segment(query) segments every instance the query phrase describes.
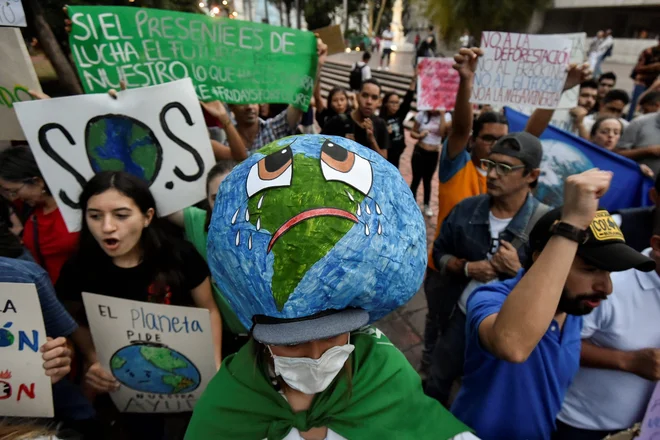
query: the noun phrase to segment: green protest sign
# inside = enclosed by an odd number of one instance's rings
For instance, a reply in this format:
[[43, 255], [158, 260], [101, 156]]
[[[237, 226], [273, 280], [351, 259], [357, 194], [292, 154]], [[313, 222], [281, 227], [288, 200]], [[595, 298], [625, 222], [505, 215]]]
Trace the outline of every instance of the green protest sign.
[[308, 109], [317, 68], [316, 39], [312, 33], [286, 28], [225, 18], [217, 18], [196, 14], [135, 7], [69, 6], [68, 11], [74, 26], [70, 35], [70, 46], [84, 88], [87, 93], [99, 93], [118, 88], [121, 79], [125, 80], [129, 88], [150, 86], [190, 77], [193, 81], [199, 99], [206, 101], [218, 100], [236, 104], [259, 103], [289, 103], [304, 110]]

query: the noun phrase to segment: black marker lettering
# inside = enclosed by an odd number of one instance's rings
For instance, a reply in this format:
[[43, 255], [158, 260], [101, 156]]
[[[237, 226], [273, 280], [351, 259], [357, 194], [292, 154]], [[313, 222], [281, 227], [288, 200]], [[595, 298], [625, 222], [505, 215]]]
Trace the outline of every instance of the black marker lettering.
[[[57, 153], [50, 144], [47, 138], [47, 134], [51, 129], [59, 129], [72, 146], [76, 145], [75, 141], [67, 130], [62, 125], [55, 123], [48, 123], [41, 127], [38, 134], [39, 143], [43, 151], [53, 160], [72, 175], [77, 181], [82, 188], [87, 184], [86, 179], [80, 174]], [[59, 196], [66, 205], [74, 209], [80, 209], [79, 203], [74, 201], [61, 189], [59, 192]]]
[[185, 107], [180, 102], [173, 102], [166, 105], [160, 113], [160, 123], [166, 135], [178, 145], [192, 155], [198, 167], [198, 171], [194, 174], [189, 176], [183, 173], [177, 165], [173, 171], [176, 176], [182, 180], [188, 182], [194, 182], [202, 177], [205, 169], [203, 160], [199, 153], [191, 146], [186, 143], [172, 132], [167, 123], [165, 117], [168, 111], [174, 108], [178, 109], [184, 117], [187, 124], [190, 126], [194, 125], [191, 116]]

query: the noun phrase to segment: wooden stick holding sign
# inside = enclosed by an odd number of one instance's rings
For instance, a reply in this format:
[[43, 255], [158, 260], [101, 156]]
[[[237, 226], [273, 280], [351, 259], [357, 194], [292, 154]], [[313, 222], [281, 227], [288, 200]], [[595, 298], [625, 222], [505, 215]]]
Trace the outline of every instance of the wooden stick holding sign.
[[556, 36], [534, 35], [487, 31], [482, 34], [481, 47], [485, 54], [480, 58], [474, 80], [471, 102], [481, 104], [526, 106], [532, 108], [554, 109], [559, 105], [566, 77], [571, 54], [572, 44], [570, 39]]
[[192, 411], [197, 401], [216, 372], [209, 312], [205, 309], [139, 302], [86, 293], [82, 294], [90, 329], [101, 365], [121, 383], [120, 389], [110, 394], [119, 411], [149, 413], [186, 412]]
[[190, 78], [170, 83], [146, 88], [122, 91], [114, 98], [105, 93], [20, 103], [15, 106], [20, 121], [36, 160], [59, 207], [69, 231], [79, 231], [81, 223], [81, 212], [78, 199], [84, 185], [96, 173], [108, 170], [123, 170], [148, 181], [160, 215], [165, 216], [198, 202], [205, 197], [205, 175], [215, 162], [203, 115]]
[[34, 284], [0, 283], [0, 416], [25, 417], [54, 417], [51, 379], [47, 377], [43, 368], [42, 354], [39, 350], [42, 345], [46, 343], [46, 333], [38, 295]]

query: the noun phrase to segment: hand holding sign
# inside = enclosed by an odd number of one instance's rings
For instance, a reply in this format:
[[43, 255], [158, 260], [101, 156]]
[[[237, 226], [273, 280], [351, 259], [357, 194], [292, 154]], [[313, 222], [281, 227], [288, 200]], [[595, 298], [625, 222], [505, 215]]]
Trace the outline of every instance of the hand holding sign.
[[112, 374], [103, 368], [98, 361], [90, 366], [85, 375], [85, 383], [98, 393], [106, 393], [118, 390], [120, 386], [119, 382], [115, 378]]
[[573, 64], [569, 65], [567, 77], [564, 86], [564, 91], [568, 90], [579, 85], [585, 81], [589, 80], [592, 76], [592, 72], [588, 63], [585, 63], [580, 65]]
[[652, 381], [656, 381], [660, 380], [660, 349], [652, 348], [648, 348], [629, 353], [629, 362], [627, 363], [626, 370], [643, 378]]
[[463, 48], [454, 57], [455, 64], [452, 67], [457, 70], [461, 79], [467, 79], [471, 80], [474, 76], [478, 65], [479, 59], [484, 53], [482, 49], [476, 48], [469, 49]]
[[608, 190], [614, 173], [597, 169], [591, 169], [580, 174], [569, 176], [566, 180], [564, 187], [564, 204], [562, 214], [562, 221], [570, 224], [581, 230], [586, 230], [593, 220], [598, 209], [599, 200]]
[[42, 346], [40, 350], [43, 354], [42, 358], [45, 361], [43, 365], [46, 376], [50, 377], [53, 384], [57, 383], [71, 371], [71, 351], [68, 347], [66, 338], [60, 337], [54, 339], [48, 336], [47, 340], [48, 342]]

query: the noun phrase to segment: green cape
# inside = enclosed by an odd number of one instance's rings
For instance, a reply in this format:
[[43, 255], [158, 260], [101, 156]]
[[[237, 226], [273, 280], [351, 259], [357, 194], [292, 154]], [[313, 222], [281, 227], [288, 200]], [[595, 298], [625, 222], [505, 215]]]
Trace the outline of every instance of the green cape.
[[455, 418], [436, 401], [423, 394], [420, 378], [404, 356], [382, 333], [374, 328], [366, 327], [352, 334], [351, 340], [356, 347], [352, 355], [352, 389], [346, 374], [341, 373], [329, 388], [315, 397], [309, 410], [293, 414], [289, 405], [273, 386], [263, 365], [257, 366], [254, 339], [235, 355], [228, 357], [197, 403], [185, 439], [282, 440], [294, 426], [302, 433], [313, 427], [327, 427], [347, 439], [380, 440], [388, 438], [445, 440], [470, 429]]

